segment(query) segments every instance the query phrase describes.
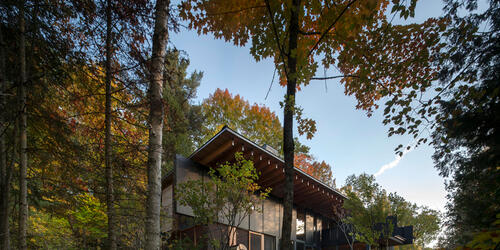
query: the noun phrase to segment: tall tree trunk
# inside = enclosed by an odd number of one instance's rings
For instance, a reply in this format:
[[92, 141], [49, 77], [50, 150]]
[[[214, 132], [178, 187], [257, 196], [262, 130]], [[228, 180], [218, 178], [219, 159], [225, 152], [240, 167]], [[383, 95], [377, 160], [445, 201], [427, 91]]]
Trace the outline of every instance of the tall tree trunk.
[[161, 174], [162, 152], [162, 139], [163, 119], [164, 111], [162, 99], [162, 93], [164, 77], [164, 64], [168, 34], [167, 23], [169, 0], [157, 0], [155, 10], [155, 24], [153, 38], [153, 47], [152, 56], [150, 64], [150, 76], [149, 97], [150, 101], [149, 128], [148, 167], [147, 171], [148, 179], [146, 211], [146, 249], [153, 250], [160, 249], [160, 212], [161, 190]]
[[20, 189], [19, 212], [19, 249], [27, 249], [26, 235], [27, 227], [28, 210], [27, 193], [27, 179], [26, 179], [28, 163], [27, 154], [27, 127], [26, 96], [26, 84], [27, 78], [26, 74], [25, 35], [25, 20], [24, 15], [25, 1], [20, 1], [19, 22], [20, 35], [19, 46], [20, 70], [19, 98], [20, 98], [19, 106], [20, 105], [20, 149], [20, 170], [19, 181]]
[[105, 69], [106, 73], [105, 78], [105, 167], [106, 189], [106, 199], [108, 223], [108, 245], [109, 249], [115, 250], [117, 246], [116, 241], [115, 218], [114, 200], [113, 177], [113, 169], [111, 155], [112, 150], [111, 141], [111, 91], [112, 71], [111, 67], [112, 53], [112, 10], [112, 1], [108, 0], [106, 10], [106, 49]]
[[7, 101], [6, 100], [7, 83], [5, 67], [6, 52], [1, 27], [0, 28], [0, 84], [2, 93], [0, 96], [1, 100], [0, 104], [2, 108], [0, 114], [0, 198], [0, 249], [10, 249], [10, 241], [9, 218], [10, 213], [9, 209], [10, 191], [10, 184], [11, 168], [7, 166], [7, 150], [5, 144], [5, 135], [7, 131], [7, 126], [5, 126], [6, 108]]
[[298, 37], [299, 29], [299, 11], [300, 0], [293, 0], [291, 10], [288, 51], [288, 57], [287, 90], [284, 111], [284, 127], [283, 131], [284, 145], [285, 177], [284, 194], [284, 208], [282, 238], [281, 247], [285, 250], [290, 250], [294, 248], [291, 241], [292, 222], [293, 200], [294, 187], [293, 183], [294, 177], [294, 152], [293, 129], [293, 125], [295, 101], [295, 96], [297, 80], [297, 62], [296, 53]]

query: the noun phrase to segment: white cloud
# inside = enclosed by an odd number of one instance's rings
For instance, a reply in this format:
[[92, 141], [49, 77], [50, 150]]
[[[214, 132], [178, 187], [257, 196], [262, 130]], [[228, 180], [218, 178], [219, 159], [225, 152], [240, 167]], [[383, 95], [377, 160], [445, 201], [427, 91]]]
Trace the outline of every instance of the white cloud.
[[412, 146], [409, 147], [411, 148], [406, 147], [401, 156], [398, 154], [396, 155], [394, 160], [380, 167], [380, 169], [373, 175], [376, 177], [380, 176], [383, 173], [387, 170], [388, 170], [397, 166], [404, 156], [408, 153], [412, 151], [414, 147]]

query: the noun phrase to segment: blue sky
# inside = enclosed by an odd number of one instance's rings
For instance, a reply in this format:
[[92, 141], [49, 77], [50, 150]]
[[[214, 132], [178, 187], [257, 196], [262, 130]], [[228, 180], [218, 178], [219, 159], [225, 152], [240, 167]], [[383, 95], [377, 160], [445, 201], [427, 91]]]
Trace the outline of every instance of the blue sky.
[[[332, 170], [338, 186], [343, 184], [347, 175], [364, 173], [375, 174], [385, 165], [396, 160], [394, 149], [399, 144], [407, 145], [412, 142], [412, 137], [400, 136], [387, 137], [387, 127], [382, 126], [382, 110], [376, 111], [372, 117], [367, 117], [363, 111], [355, 109], [355, 97], [344, 96], [344, 91], [338, 80], [328, 80], [326, 90], [324, 81], [313, 82], [298, 92], [296, 99], [298, 103], [304, 110], [305, 116], [316, 120], [318, 131], [311, 141], [301, 137], [302, 142], [311, 147], [311, 151], [318, 160], [324, 160], [332, 166]], [[218, 88], [227, 89], [234, 94], [239, 94], [252, 103], [264, 104], [277, 113], [282, 121], [283, 112], [279, 104], [286, 90], [275, 82], [272, 86], [268, 99], [264, 100], [273, 75], [274, 67], [271, 59], [256, 62], [250, 54], [248, 47], [236, 47], [222, 40], [216, 40], [210, 35], [199, 36], [193, 31], [183, 30], [177, 34], [171, 34], [171, 44], [181, 50], [186, 51], [191, 62], [189, 71], [198, 70], [205, 73], [198, 91], [198, 102], [206, 98]], [[421, 146], [408, 153], [392, 168], [377, 176], [377, 182], [390, 192], [396, 192], [410, 201], [444, 211], [445, 197], [444, 181], [434, 168], [431, 156], [434, 150], [427, 146]], [[417, 3], [416, 18], [404, 21], [395, 19], [393, 23], [420, 22], [429, 17], [439, 16], [442, 12], [442, 2], [437, 0], [422, 0]]]

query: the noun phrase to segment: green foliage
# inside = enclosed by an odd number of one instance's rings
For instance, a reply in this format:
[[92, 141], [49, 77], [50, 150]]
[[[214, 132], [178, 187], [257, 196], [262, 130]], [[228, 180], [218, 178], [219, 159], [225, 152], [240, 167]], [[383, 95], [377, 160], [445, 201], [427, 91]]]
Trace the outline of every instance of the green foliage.
[[66, 218], [56, 217], [46, 212], [40, 210], [32, 209], [31, 208], [29, 220], [29, 229], [28, 233], [30, 236], [29, 247], [33, 249], [77, 249], [77, 243], [73, 237], [70, 223]]
[[208, 173], [210, 177], [203, 180], [191, 180], [178, 184], [177, 191], [175, 195], [176, 200], [179, 204], [191, 207], [194, 214], [194, 223], [209, 226], [215, 225], [219, 232], [216, 234], [210, 230], [210, 239], [211, 245], [219, 249], [226, 249], [229, 241], [229, 236], [230, 232], [227, 232], [227, 226], [218, 226], [222, 223], [231, 227], [238, 227], [246, 216], [248, 216], [253, 212], [262, 212], [257, 209], [260, 202], [266, 198], [271, 190], [267, 189], [263, 190], [256, 182], [258, 179], [258, 174], [253, 165], [252, 161], [244, 159], [241, 153], [235, 153], [236, 162], [232, 164], [228, 163], [223, 164], [214, 169], [210, 169]]
[[389, 193], [389, 198], [391, 210], [391, 214], [397, 216], [399, 224], [404, 226], [411, 225], [413, 226], [414, 244], [420, 247], [425, 247], [425, 245], [430, 243], [437, 238], [440, 229], [441, 219], [440, 220], [441, 214], [437, 211], [424, 206], [419, 206], [406, 200], [395, 193]]
[[430, 209], [424, 206], [419, 206], [407, 201], [402, 197], [394, 193], [388, 193], [375, 182], [375, 176], [364, 174], [358, 176], [352, 175], [347, 178], [346, 185], [342, 188], [348, 198], [344, 203], [344, 209], [347, 209], [345, 222], [354, 226], [354, 232], [350, 232], [354, 239], [374, 246], [378, 245], [379, 239], [392, 235], [393, 228], [389, 228], [382, 230], [373, 227], [378, 223], [386, 223], [387, 216], [396, 216], [400, 226], [413, 226], [413, 232], [415, 245], [422, 248], [436, 238], [440, 228], [440, 215], [438, 211]]
[[95, 197], [89, 194], [83, 194], [76, 197], [77, 203], [76, 210], [68, 212], [69, 217], [72, 225], [73, 230], [85, 240], [84, 245], [96, 247], [100, 245], [107, 236], [107, 218], [105, 204], [101, 202]]
[[193, 105], [193, 100], [196, 96], [196, 91], [202, 79], [203, 73], [196, 71], [188, 75], [187, 70], [189, 63], [189, 59], [179, 51], [175, 49], [169, 49], [166, 54], [166, 61], [165, 65], [166, 75], [163, 94], [163, 98], [165, 105], [165, 120], [163, 136], [164, 157], [166, 166], [163, 170], [167, 172], [172, 169], [175, 154], [187, 155], [194, 151], [195, 147], [195, 141], [199, 140], [202, 127], [205, 123], [200, 105]]
[[392, 233], [393, 228], [386, 232], [377, 231], [373, 226], [378, 223], [385, 223], [387, 218], [390, 214], [390, 203], [385, 190], [382, 189], [375, 181], [374, 176], [365, 174], [363, 174], [357, 177], [353, 175], [349, 176], [346, 180], [346, 184], [344, 188], [347, 198], [344, 203], [344, 207], [347, 211], [348, 215], [346, 219], [346, 223], [353, 225], [354, 229], [351, 236], [358, 241], [374, 246], [378, 246], [378, 240], [380, 239], [381, 233], [385, 236], [393, 234]]
[[497, 247], [500, 243], [500, 214], [497, 213], [496, 220], [489, 229], [483, 229], [482, 231], [473, 233], [472, 236], [472, 240], [466, 243], [464, 247], [460, 247], [457, 249], [493, 249]]
[[205, 118], [202, 136], [200, 144], [205, 142], [209, 139], [225, 125], [226, 125], [253, 141], [260, 145], [267, 144], [281, 152], [283, 139], [282, 127], [277, 115], [267, 107], [255, 103], [251, 105], [239, 95], [233, 95], [227, 90], [218, 89], [206, 99], [202, 102], [202, 111]]
[[[433, 158], [440, 175], [448, 179], [446, 187], [449, 192], [446, 217], [446, 236], [443, 240], [443, 246], [451, 248], [465, 245], [483, 231], [497, 231], [499, 226], [494, 224], [500, 211], [500, 139], [499, 127], [500, 123], [500, 74], [500, 24], [498, 20], [500, 9], [499, 1], [487, 1], [482, 9], [478, 9], [478, 1], [472, 0], [465, 1], [447, 0], [445, 9], [446, 17], [451, 21], [443, 37], [447, 43], [446, 49], [441, 53], [442, 61], [438, 90], [444, 97], [435, 97], [436, 111], [433, 126], [432, 141], [435, 151]], [[488, 236], [484, 233], [481, 237]]]
[[177, 239], [173, 240], [165, 245], [163, 246], [166, 247], [167, 249], [174, 250], [183, 250], [187, 249], [198, 250], [205, 249], [205, 247], [200, 241], [196, 246], [189, 237], [185, 237], [181, 239]]

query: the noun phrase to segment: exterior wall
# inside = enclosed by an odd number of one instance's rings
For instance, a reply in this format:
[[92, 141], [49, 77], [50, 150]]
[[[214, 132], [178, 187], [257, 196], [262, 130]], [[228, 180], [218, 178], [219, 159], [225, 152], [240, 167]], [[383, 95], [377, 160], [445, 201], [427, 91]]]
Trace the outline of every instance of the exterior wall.
[[[248, 240], [250, 236], [248, 233], [258, 233], [263, 237], [265, 245], [265, 250], [269, 249], [273, 250], [278, 248], [281, 232], [283, 212], [283, 205], [279, 198], [271, 197], [263, 201], [260, 206], [262, 213], [256, 212], [245, 218], [238, 228], [237, 235], [238, 243], [241, 243], [248, 247]], [[292, 239], [296, 244], [297, 250], [308, 249], [319, 249], [320, 245], [321, 230], [330, 223], [328, 219], [299, 207], [294, 207], [293, 211], [292, 232]], [[203, 166], [181, 156], [177, 156], [174, 175], [175, 173], [174, 183], [178, 184], [188, 180], [198, 180], [208, 178]], [[177, 230], [183, 231], [193, 227], [190, 217], [194, 216], [192, 209], [189, 207], [180, 205], [175, 202], [165, 202], [165, 204], [175, 204], [175, 209], [174, 213], [178, 215]], [[304, 239], [297, 239], [296, 235], [298, 222], [297, 221], [297, 210], [304, 220], [302, 225], [299, 221], [304, 231]], [[167, 187], [163, 192], [163, 196], [169, 199], [172, 188]], [[274, 249], [269, 246], [273, 241]], [[172, 228], [167, 226], [164, 228]], [[243, 239], [247, 239], [245, 243]]]
[[163, 232], [167, 232], [173, 230], [173, 218], [174, 214], [173, 199], [173, 187], [174, 186], [170, 185], [163, 189], [162, 191], [161, 208], [162, 212], [162, 216], [161, 231]]
[[[206, 175], [206, 171], [199, 165], [184, 157], [177, 155], [176, 157], [174, 173], [174, 182], [176, 186], [180, 183], [185, 182], [189, 180], [198, 180], [203, 179]], [[183, 206], [177, 203], [176, 202], [175, 212], [181, 214], [190, 216], [194, 216], [193, 212], [191, 208], [187, 206]]]

